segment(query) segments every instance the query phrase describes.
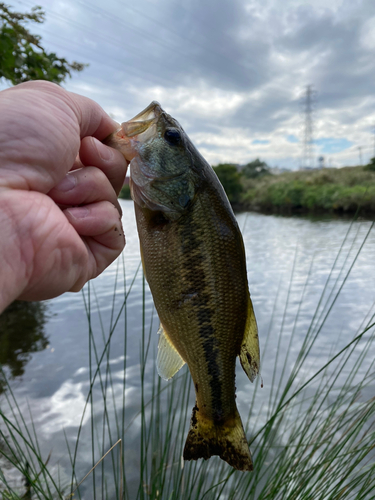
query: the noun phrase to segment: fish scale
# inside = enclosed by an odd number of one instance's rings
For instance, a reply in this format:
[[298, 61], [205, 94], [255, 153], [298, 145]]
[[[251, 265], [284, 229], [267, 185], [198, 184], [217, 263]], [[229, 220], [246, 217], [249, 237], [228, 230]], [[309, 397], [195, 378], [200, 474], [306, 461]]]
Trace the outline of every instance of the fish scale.
[[[157, 103], [152, 103], [145, 111], [123, 126], [122, 131], [108, 139], [107, 144], [119, 148], [131, 163], [131, 190], [133, 196], [144, 269], [161, 323], [158, 357], [158, 371], [165, 378], [170, 378], [187, 362], [197, 395], [183, 457], [189, 460], [218, 455], [238, 470], [252, 470], [252, 459], [235, 401], [235, 365], [237, 355], [250, 380], [254, 379], [259, 369], [259, 347], [256, 323], [248, 288], [245, 254], [241, 233], [225, 193], [213, 170], [196, 150], [176, 120], [165, 113]], [[131, 129], [133, 135], [129, 138], [124, 132]], [[147, 124], [141, 117], [147, 117]]]

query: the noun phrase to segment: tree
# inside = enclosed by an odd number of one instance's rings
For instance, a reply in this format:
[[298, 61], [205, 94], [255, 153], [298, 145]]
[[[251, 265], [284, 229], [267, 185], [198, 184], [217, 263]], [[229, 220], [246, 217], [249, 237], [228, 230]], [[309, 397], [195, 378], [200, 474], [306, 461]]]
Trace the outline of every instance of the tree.
[[4, 78], [15, 85], [26, 81], [39, 79], [46, 80], [57, 83], [64, 81], [67, 76], [71, 76], [71, 71], [82, 71], [86, 65], [76, 62], [69, 63], [65, 58], [60, 58], [54, 53], [49, 53], [45, 51], [41, 44], [41, 37], [30, 33], [24, 25], [30, 22], [43, 23], [45, 19], [45, 14], [40, 7], [34, 7], [30, 13], [21, 13], [10, 10], [10, 6], [0, 2], [0, 79]]
[[213, 167], [219, 179], [222, 184], [230, 202], [233, 203], [238, 203], [240, 200], [240, 194], [242, 193], [243, 189], [241, 181], [241, 175], [238, 171], [236, 165], [232, 164], [219, 164]]
[[375, 171], [375, 157], [371, 158], [371, 159], [369, 164], [365, 166], [365, 170]]
[[257, 159], [249, 163], [244, 166], [242, 172], [245, 177], [250, 178], [255, 178], [270, 174], [269, 168], [267, 164], [259, 159]]

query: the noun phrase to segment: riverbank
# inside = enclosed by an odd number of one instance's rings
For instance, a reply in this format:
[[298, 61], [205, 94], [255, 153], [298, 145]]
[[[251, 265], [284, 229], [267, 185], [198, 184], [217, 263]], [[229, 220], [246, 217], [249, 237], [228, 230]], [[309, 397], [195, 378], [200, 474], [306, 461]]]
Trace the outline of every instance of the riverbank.
[[360, 206], [360, 214], [375, 214], [375, 171], [360, 167], [345, 167], [340, 169], [330, 168], [315, 170], [288, 172], [277, 175], [266, 175], [260, 178], [250, 179], [242, 179], [243, 190], [239, 198], [233, 204], [236, 209], [256, 211], [266, 213], [280, 213], [284, 214], [297, 213], [355, 213]]
[[[375, 215], [375, 171], [361, 166], [354, 167], [315, 169], [317, 170], [295, 171], [285, 172], [279, 175], [269, 174], [254, 178], [247, 178], [231, 164], [231, 168], [221, 169], [214, 167], [234, 209], [238, 211], [254, 211], [269, 214], [283, 214], [287, 215], [297, 213], [323, 214], [327, 213], [346, 214], [354, 214], [360, 208], [361, 215]], [[129, 185], [125, 184], [121, 190], [120, 198], [131, 199]]]

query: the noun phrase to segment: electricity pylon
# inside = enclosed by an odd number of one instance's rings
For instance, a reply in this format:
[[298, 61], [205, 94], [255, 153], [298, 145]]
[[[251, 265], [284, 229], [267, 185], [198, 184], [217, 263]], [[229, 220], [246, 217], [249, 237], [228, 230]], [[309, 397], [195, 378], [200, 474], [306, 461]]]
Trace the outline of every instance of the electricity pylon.
[[313, 123], [313, 110], [315, 102], [315, 98], [316, 92], [313, 90], [312, 85], [307, 85], [303, 100], [304, 126], [302, 159], [301, 164], [301, 168], [311, 168], [315, 166], [314, 157], [314, 149], [313, 134], [314, 130]]

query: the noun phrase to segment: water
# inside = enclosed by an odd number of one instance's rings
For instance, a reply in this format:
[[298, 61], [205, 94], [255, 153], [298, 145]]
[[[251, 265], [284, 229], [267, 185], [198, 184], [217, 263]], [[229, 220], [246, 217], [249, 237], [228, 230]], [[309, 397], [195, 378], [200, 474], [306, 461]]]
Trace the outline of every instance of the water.
[[[1, 361], [12, 378], [11, 385], [23, 416], [27, 422], [33, 421], [42, 455], [46, 457], [51, 453], [49, 465], [52, 471], [58, 470], [62, 484], [69, 484], [70, 463], [66, 440], [73, 452], [79, 426], [83, 424], [77, 459], [77, 476], [79, 480], [91, 468], [92, 456], [90, 421], [91, 400], [81, 423], [81, 418], [90, 386], [89, 351], [89, 329], [85, 303], [90, 305], [92, 331], [100, 357], [111, 329], [115, 324], [108, 361], [111, 369], [113, 394], [108, 418], [113, 419], [121, 413], [123, 398], [122, 383], [126, 361], [125, 427], [130, 424], [125, 440], [128, 451], [139, 447], [140, 420], [136, 417], [140, 404], [140, 348], [143, 324], [146, 335], [151, 332], [150, 356], [146, 364], [145, 398], [151, 396], [158, 322], [147, 286], [143, 289], [138, 240], [132, 202], [122, 200], [123, 221], [127, 242], [123, 255], [85, 289], [83, 294], [67, 294], [46, 302], [46, 310], [28, 311], [34, 320], [33, 327], [27, 317], [22, 327], [22, 339], [13, 346], [11, 340], [4, 355], [3, 344]], [[375, 234], [369, 221], [360, 220], [351, 225], [351, 220], [329, 219], [288, 218], [250, 213], [238, 214], [238, 221], [244, 236], [250, 289], [259, 328], [262, 358], [261, 371], [264, 387], [258, 394], [256, 405], [262, 405], [261, 417], [255, 422], [250, 422], [250, 431], [258, 429], [265, 423], [270, 410], [270, 397], [280, 382], [284, 383], [293, 366], [315, 312], [317, 325], [327, 318], [298, 380], [301, 384], [307, 380], [334, 354], [354, 338], [374, 312], [375, 292]], [[253, 395], [253, 387], [239, 368], [236, 381], [240, 414], [246, 415]], [[103, 417], [100, 381], [98, 376], [92, 393], [99, 435], [102, 428]], [[139, 459], [128, 453], [125, 460], [130, 483], [138, 484]], [[361, 366], [358, 377], [364, 376], [375, 356], [373, 346]], [[98, 459], [110, 446], [107, 438], [103, 447], [96, 446], [94, 454]], [[364, 400], [375, 393], [375, 386], [370, 386], [360, 395]], [[123, 308], [124, 294], [132, 284], [127, 306]], [[8, 475], [15, 483], [20, 482], [19, 476], [10, 470]], [[103, 360], [102, 382], [106, 384], [105, 371], [107, 357]], [[125, 323], [128, 332], [126, 350], [124, 346]], [[189, 415], [195, 400], [191, 393]], [[141, 310], [145, 300], [145, 316]], [[95, 356], [91, 343], [91, 357]], [[309, 388], [314, 391], [314, 382]], [[351, 267], [350, 275], [344, 280]]]

